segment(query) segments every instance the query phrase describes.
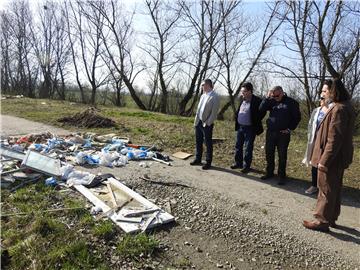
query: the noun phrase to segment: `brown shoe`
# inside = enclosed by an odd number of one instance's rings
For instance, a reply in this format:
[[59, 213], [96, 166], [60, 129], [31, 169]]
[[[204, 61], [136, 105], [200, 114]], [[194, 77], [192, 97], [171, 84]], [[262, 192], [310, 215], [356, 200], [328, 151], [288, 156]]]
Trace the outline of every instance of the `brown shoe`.
[[303, 226], [309, 229], [324, 232], [329, 232], [329, 224], [327, 223], [323, 223], [319, 221], [310, 221], [304, 220], [303, 222]]

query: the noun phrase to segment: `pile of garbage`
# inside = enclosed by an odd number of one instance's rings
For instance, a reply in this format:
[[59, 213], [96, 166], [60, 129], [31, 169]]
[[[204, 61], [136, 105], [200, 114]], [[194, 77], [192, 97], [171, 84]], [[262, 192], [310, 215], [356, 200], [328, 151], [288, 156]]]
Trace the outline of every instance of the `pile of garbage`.
[[117, 125], [116, 124], [112, 119], [106, 118], [102, 116], [97, 113], [99, 110], [93, 107], [90, 107], [84, 111], [80, 113], [76, 113], [75, 115], [58, 119], [58, 122], [64, 123], [68, 125], [85, 128], [101, 128], [114, 127]]
[[[47, 175], [58, 177], [65, 181], [69, 181], [69, 184], [86, 184], [91, 182], [96, 177], [87, 173], [78, 171], [74, 169], [74, 165], [87, 166], [124, 167], [130, 160], [151, 160], [163, 163], [167, 165], [171, 165], [169, 156], [163, 154], [154, 146], [144, 146], [132, 144], [128, 138], [120, 137], [115, 134], [99, 135], [94, 133], [74, 134], [61, 137], [57, 137], [50, 133], [43, 133], [39, 134], [31, 134], [20, 137], [10, 137], [1, 140], [1, 160], [0, 167], [1, 175], [9, 175], [9, 172], [16, 171], [21, 171], [21, 167], [28, 167], [38, 172], [44, 172], [45, 170], [41, 168], [53, 163], [60, 168], [49, 167], [49, 171], [45, 171]], [[4, 181], [9, 180], [9, 176], [2, 179], [2, 186]], [[58, 166], [53, 160], [60, 161]], [[57, 175], [56, 171], [60, 171], [62, 175]], [[29, 167], [30, 162], [33, 165]], [[37, 164], [39, 169], [35, 168]], [[36, 163], [44, 163], [42, 165]]]
[[65, 187], [73, 187], [95, 205], [90, 212], [98, 218], [105, 217], [109, 218], [126, 232], [144, 231], [150, 228], [174, 221], [174, 217], [124, 185], [111, 174], [100, 174], [96, 175], [86, 171], [77, 170], [75, 166], [91, 166], [124, 167], [132, 160], [152, 160], [170, 165], [170, 158], [160, 153], [155, 146], [144, 146], [132, 144], [129, 139], [118, 136], [116, 134], [98, 135], [94, 133], [74, 134], [58, 137], [50, 133], [43, 133], [39, 134], [31, 134], [20, 137], [10, 137], [0, 140], [0, 156], [1, 187], [6, 188], [13, 192], [26, 185], [44, 180], [46, 185], [58, 188]]

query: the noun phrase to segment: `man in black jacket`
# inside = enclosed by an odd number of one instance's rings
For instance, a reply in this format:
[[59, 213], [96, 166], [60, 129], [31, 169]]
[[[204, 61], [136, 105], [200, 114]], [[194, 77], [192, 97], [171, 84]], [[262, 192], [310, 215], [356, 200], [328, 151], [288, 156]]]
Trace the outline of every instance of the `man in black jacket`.
[[[241, 173], [249, 173], [252, 161], [253, 146], [255, 138], [255, 136], [261, 134], [263, 131], [263, 129], [261, 121], [265, 114], [265, 112], [259, 112], [259, 106], [262, 100], [258, 97], [253, 94], [253, 86], [250, 82], [246, 82], [242, 84], [241, 91], [241, 101], [235, 117], [235, 129], [237, 132], [237, 138], [235, 148], [235, 163], [230, 167], [233, 169], [242, 168]], [[243, 153], [243, 147], [245, 143], [245, 153]]]
[[262, 102], [259, 109], [263, 112], [270, 111], [269, 117], [267, 121], [266, 143], [265, 148], [267, 165], [266, 170], [266, 174], [260, 178], [264, 180], [274, 176], [275, 158], [275, 148], [277, 148], [279, 160], [278, 169], [278, 175], [280, 179], [278, 183], [280, 185], [284, 185], [286, 180], [287, 151], [290, 140], [290, 131], [296, 129], [301, 119], [301, 114], [299, 108], [299, 103], [285, 94], [281, 86], [277, 86], [268, 92], [267, 97]]

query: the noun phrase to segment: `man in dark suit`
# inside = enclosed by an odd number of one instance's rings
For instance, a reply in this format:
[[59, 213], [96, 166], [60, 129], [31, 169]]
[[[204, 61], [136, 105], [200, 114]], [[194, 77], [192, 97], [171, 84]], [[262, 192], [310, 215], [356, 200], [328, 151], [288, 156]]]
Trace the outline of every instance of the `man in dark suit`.
[[[235, 131], [237, 131], [237, 136], [235, 148], [235, 163], [230, 167], [233, 169], [242, 168], [241, 173], [248, 173], [250, 170], [252, 161], [253, 153], [253, 146], [256, 135], [260, 135], [263, 131], [263, 127], [261, 121], [265, 114], [265, 112], [259, 112], [259, 106], [262, 100], [260, 98], [253, 94], [253, 85], [249, 82], [243, 82], [241, 89], [241, 98], [240, 105], [237, 111], [235, 118]], [[245, 153], [243, 153], [243, 147], [245, 144]]]

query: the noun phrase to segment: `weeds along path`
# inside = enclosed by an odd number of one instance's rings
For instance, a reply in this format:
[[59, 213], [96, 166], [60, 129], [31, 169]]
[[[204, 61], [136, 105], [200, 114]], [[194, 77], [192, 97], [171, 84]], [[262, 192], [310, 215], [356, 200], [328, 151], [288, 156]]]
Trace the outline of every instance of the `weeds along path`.
[[[212, 170], [204, 171], [199, 167], [191, 167], [187, 161], [175, 159], [172, 167], [154, 162], [148, 162], [149, 168], [140, 167], [138, 162], [130, 162], [126, 167], [113, 169], [102, 167], [92, 169], [78, 168], [96, 173], [111, 173], [137, 191], [161, 206], [170, 201], [172, 212], [176, 217], [176, 225], [167, 229], [161, 229], [155, 233], [167, 247], [163, 261], [174, 265], [193, 266], [197, 269], [277, 269], [360, 269], [360, 210], [359, 191], [349, 195], [345, 193], [337, 229], [331, 228], [331, 233], [323, 233], [307, 230], [302, 225], [302, 220], [311, 218], [311, 211], [315, 204], [316, 198], [304, 194], [305, 184], [292, 179], [286, 186], [277, 186], [277, 179], [262, 181], [256, 173], [252, 172], [245, 176], [238, 171], [214, 166]], [[2, 116], [2, 134], [24, 134], [32, 132], [47, 131], [57, 133], [66, 131], [14, 117]], [[184, 184], [179, 186], [161, 185], [161, 182]], [[150, 179], [159, 183], [146, 182], [144, 178]]]

